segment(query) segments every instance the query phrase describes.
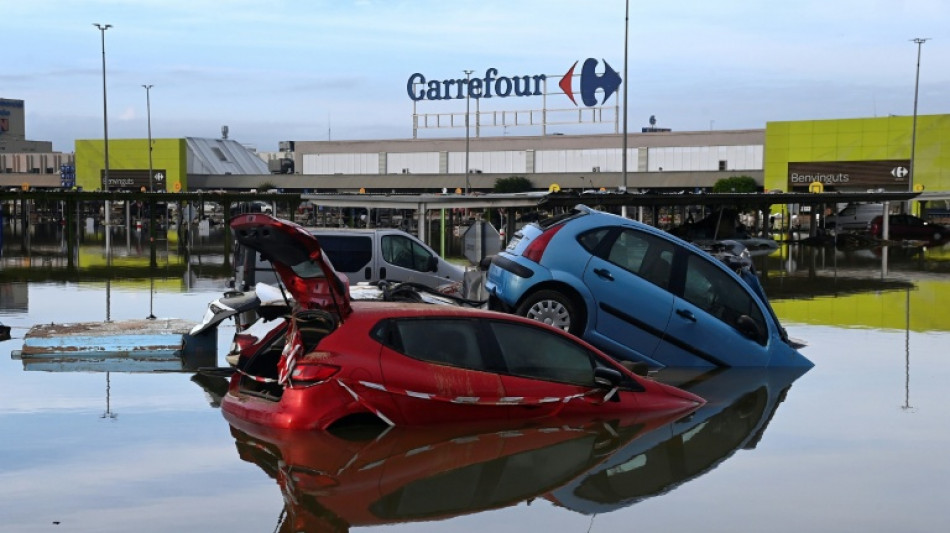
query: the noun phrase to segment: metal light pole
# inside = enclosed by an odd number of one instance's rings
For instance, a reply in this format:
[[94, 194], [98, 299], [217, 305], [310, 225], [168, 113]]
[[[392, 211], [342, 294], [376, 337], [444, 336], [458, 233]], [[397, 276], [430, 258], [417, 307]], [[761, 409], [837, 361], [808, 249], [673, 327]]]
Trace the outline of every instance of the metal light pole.
[[146, 89], [147, 105], [147, 117], [148, 139], [148, 148], [149, 170], [148, 176], [149, 180], [149, 191], [154, 193], [153, 173], [152, 150], [153, 152], [151, 131], [150, 110], [150, 89], [154, 86], [151, 84], [143, 84], [142, 87]]
[[[106, 60], [104, 35], [106, 30], [113, 26], [110, 24], [93, 23], [94, 26], [99, 29], [101, 36], [102, 64], [103, 102], [104, 141], [104, 174], [103, 189], [108, 191], [109, 166], [108, 143], [107, 97], [106, 82]], [[108, 225], [109, 216], [109, 212], [107, 208], [106, 213], [106, 222]]]
[[470, 191], [469, 172], [469, 151], [470, 135], [469, 131], [470, 111], [470, 77], [474, 70], [464, 70], [466, 77], [466, 108], [465, 125], [466, 129], [465, 160], [465, 194], [468, 195]]
[[[101, 32], [102, 68], [103, 96], [104, 149], [103, 191], [108, 191], [109, 187], [109, 163], [108, 140], [107, 102], [106, 81], [106, 66], [105, 43], [104, 36], [106, 30], [112, 27], [111, 24], [92, 23]], [[110, 230], [111, 222], [111, 203], [107, 198], [104, 202], [104, 208], [105, 212], [104, 219], [104, 231], [105, 237], [107, 266], [111, 266], [111, 234]], [[107, 322], [110, 321], [108, 306], [109, 294], [109, 281], [107, 281]]]
[[[154, 86], [151, 84], [143, 84], [142, 87], [146, 89], [147, 111], [148, 145], [148, 177], [149, 191], [154, 192], [153, 151], [153, 144], [151, 131], [150, 106], [150, 89]], [[155, 216], [155, 203], [151, 198], [148, 203], [149, 220], [150, 267], [157, 267], [157, 258], [155, 246], [156, 225]], [[152, 303], [154, 296], [154, 278], [151, 279], [150, 303], [150, 315], [146, 318], [153, 319], [156, 318], [152, 312]]]
[[[627, 110], [628, 96], [628, 55], [629, 23], [629, 0], [626, 1], [625, 20], [624, 59], [623, 92], [623, 131], [622, 154], [622, 180], [621, 191], [625, 193], [627, 189], [628, 155], [628, 114]], [[627, 217], [627, 207], [625, 204], [621, 206], [621, 216]]]
[[[915, 175], [915, 169], [914, 165], [915, 161], [916, 136], [917, 124], [917, 114], [919, 87], [919, 77], [921, 52], [922, 44], [930, 38], [915, 38], [910, 41], [917, 44], [918, 49], [917, 58], [913, 115], [910, 164], [910, 168], [908, 184], [908, 190], [913, 191]], [[910, 205], [911, 201], [908, 201], [908, 206]]]

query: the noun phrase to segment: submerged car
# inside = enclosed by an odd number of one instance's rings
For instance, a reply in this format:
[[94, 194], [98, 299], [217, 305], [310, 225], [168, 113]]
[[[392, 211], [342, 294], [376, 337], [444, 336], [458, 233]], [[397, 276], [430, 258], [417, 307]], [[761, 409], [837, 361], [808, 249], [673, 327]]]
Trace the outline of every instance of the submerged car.
[[336, 272], [323, 254], [317, 239], [301, 226], [260, 214], [245, 214], [230, 222], [239, 243], [268, 256], [287, 291], [289, 313], [271, 318], [272, 325], [238, 343], [236, 369], [220, 406], [227, 416], [282, 429], [328, 429], [353, 423], [382, 422], [391, 425], [422, 425], [452, 421], [519, 420], [575, 415], [598, 419], [628, 412], [685, 413], [704, 403], [700, 397], [638, 375], [589, 344], [562, 331], [528, 319], [482, 309], [420, 303], [352, 301], [346, 277]]
[[655, 368], [669, 366], [725, 367], [742, 366], [813, 366], [797, 349], [801, 345], [791, 340], [775, 315], [749, 262], [726, 254], [722, 261], [696, 246], [656, 228], [626, 218], [578, 205], [572, 213], [523, 227], [504, 250], [492, 258], [485, 285], [490, 307], [541, 321], [574, 334], [619, 359], [643, 362]]

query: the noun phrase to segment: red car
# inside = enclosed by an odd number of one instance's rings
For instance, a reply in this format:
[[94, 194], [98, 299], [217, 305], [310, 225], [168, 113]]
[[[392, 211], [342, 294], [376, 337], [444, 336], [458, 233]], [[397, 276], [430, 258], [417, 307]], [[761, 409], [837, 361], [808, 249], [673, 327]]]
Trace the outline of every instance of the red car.
[[[950, 235], [950, 229], [942, 225], [929, 223], [918, 217], [906, 214], [891, 214], [889, 218], [889, 239], [899, 240], [904, 239], [909, 239], [933, 241], [941, 241]], [[879, 238], [883, 236], [883, 216], [876, 216], [870, 223], [869, 228], [872, 235]]]
[[300, 226], [262, 214], [244, 214], [230, 222], [238, 242], [267, 256], [293, 301], [290, 316], [275, 318], [278, 324], [239, 349], [239, 358], [221, 407], [228, 416], [278, 428], [325, 429], [347, 423], [377, 420], [392, 425], [422, 425], [455, 421], [516, 420], [579, 415], [594, 419], [614, 418], [621, 413], [646, 412], [662, 415], [693, 410], [704, 402], [698, 396], [635, 374], [592, 346], [560, 330], [531, 320], [485, 310], [444, 305], [350, 301], [347, 281], [323, 256], [317, 239]]

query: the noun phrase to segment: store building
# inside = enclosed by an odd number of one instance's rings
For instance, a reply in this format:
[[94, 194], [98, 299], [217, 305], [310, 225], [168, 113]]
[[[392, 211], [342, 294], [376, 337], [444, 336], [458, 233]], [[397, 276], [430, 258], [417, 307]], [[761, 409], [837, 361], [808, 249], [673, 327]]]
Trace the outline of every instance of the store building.
[[54, 152], [50, 141], [34, 141], [26, 139], [25, 106], [24, 100], [0, 98], [0, 186], [17, 186], [58, 187], [62, 185], [60, 174], [64, 165], [70, 171], [73, 160], [72, 154], [58, 152]]
[[[101, 140], [76, 140], [76, 185], [86, 190], [128, 190], [132, 191], [149, 190], [173, 192], [195, 190], [203, 186], [191, 184], [191, 176], [218, 175], [228, 177], [232, 183], [241, 185], [233, 188], [253, 188], [262, 176], [269, 178], [267, 164], [246, 147], [231, 139], [188, 138], [177, 139], [152, 139], [151, 161], [147, 139], [116, 139], [108, 141], [109, 161], [108, 184], [104, 184], [105, 143]], [[255, 176], [252, 181], [255, 185], [247, 186], [247, 182], [237, 181], [239, 177]]]

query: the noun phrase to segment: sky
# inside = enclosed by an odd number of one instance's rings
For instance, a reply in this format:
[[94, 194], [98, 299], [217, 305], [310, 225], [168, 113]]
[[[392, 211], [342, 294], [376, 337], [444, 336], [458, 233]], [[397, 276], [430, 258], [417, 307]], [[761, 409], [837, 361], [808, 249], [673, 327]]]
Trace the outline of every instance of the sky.
[[[284, 0], [0, 0], [4, 54], [0, 67], [0, 98], [25, 100], [27, 140], [52, 141], [54, 151], [73, 152], [75, 139], [103, 139], [103, 33], [92, 24], [112, 24], [105, 34], [108, 138], [147, 138], [150, 115], [152, 138], [219, 137], [225, 124], [231, 138], [263, 152], [276, 151], [280, 141], [407, 139], [413, 136], [413, 104], [406, 87], [411, 74], [422, 73], [428, 79], [464, 78], [466, 69], [481, 78], [490, 67], [507, 76], [564, 74], [571, 65], [595, 57], [629, 79], [607, 104], [627, 102], [628, 131], [637, 132], [654, 116], [657, 126], [682, 131], [764, 128], [768, 121], [850, 118], [913, 114], [918, 54], [921, 50], [917, 114], [950, 114], [950, 3], [945, 0], [730, 0], [723, 2], [700, 0], [629, 1], [629, 21], [625, 21], [626, 0], [456, 0]], [[563, 94], [542, 97], [497, 99], [478, 101], [480, 111], [573, 109]], [[471, 101], [418, 102], [418, 113], [464, 113]], [[612, 119], [606, 124], [566, 125], [553, 128], [565, 133], [612, 133], [616, 127]], [[482, 127], [480, 135], [540, 135], [537, 126]], [[462, 127], [419, 130], [419, 138], [466, 136]], [[913, 38], [930, 38], [919, 48]]]

